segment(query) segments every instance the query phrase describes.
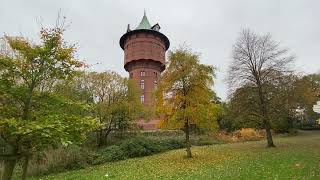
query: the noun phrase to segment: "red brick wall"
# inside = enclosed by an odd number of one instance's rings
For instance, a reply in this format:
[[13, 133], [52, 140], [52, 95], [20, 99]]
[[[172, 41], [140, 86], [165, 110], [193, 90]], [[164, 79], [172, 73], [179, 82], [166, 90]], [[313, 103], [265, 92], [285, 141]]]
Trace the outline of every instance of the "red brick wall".
[[128, 37], [125, 42], [124, 49], [125, 53], [124, 62], [126, 64], [134, 60], [145, 59], [149, 59], [163, 63], [165, 62], [165, 48], [164, 41], [159, 37], [153, 34], [145, 32], [139, 32]]
[[[130, 78], [134, 79], [138, 87], [141, 88], [142, 80], [144, 83], [144, 89], [141, 89], [142, 94], [144, 94], [144, 105], [149, 106], [153, 105], [154, 100], [153, 95], [154, 87], [157, 82], [161, 72], [164, 70], [165, 56], [166, 49], [165, 48], [165, 42], [161, 38], [156, 35], [152, 33], [144, 32], [138, 32], [127, 37], [125, 41], [124, 48], [124, 52], [125, 56], [124, 59], [125, 69], [130, 73]], [[141, 71], [145, 72], [145, 76], [141, 76]]]
[[[144, 104], [147, 105], [152, 105], [153, 103], [153, 93], [155, 89], [155, 83], [157, 83], [160, 75], [160, 71], [155, 69], [150, 69], [152, 68], [145, 66], [147, 67], [142, 67], [134, 69], [131, 72], [130, 70], [130, 75], [135, 81], [138, 87], [141, 88], [141, 82], [144, 82], [144, 89], [141, 89], [141, 91], [145, 96], [145, 100]], [[140, 76], [141, 71], [145, 72], [145, 76]]]

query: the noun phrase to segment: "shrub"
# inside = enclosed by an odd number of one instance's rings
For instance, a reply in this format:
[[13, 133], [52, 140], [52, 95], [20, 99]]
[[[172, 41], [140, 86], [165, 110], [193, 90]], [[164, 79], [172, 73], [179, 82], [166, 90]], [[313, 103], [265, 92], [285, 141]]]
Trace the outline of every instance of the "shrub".
[[128, 158], [126, 154], [120, 147], [116, 145], [112, 145], [98, 152], [98, 154], [93, 162], [94, 165], [101, 164], [107, 162], [115, 161], [120, 160], [126, 159]]
[[239, 139], [247, 141], [254, 140], [259, 140], [263, 137], [258, 130], [251, 128], [243, 128], [240, 130], [238, 130], [234, 132], [234, 136], [235, 136]]
[[217, 139], [221, 142], [230, 143], [248, 141], [254, 141], [263, 139], [266, 135], [265, 130], [263, 129], [257, 130], [259, 129], [247, 128], [242, 128], [242, 129], [234, 131], [234, 132], [221, 131], [217, 136]]
[[202, 146], [215, 144], [222, 143], [218, 141], [212, 137], [208, 136], [201, 136], [196, 139], [192, 140], [191, 144], [192, 143], [194, 145], [198, 146]]
[[122, 141], [120, 144], [110, 146], [104, 149], [99, 151], [96, 158], [93, 162], [93, 164], [101, 164], [107, 162], [122, 160], [129, 158], [137, 157], [146, 156], [154, 154], [168, 150], [176, 149], [184, 147], [184, 142], [177, 139], [168, 139], [158, 140], [142, 137], [136, 137]]
[[157, 143], [161, 144], [159, 145], [162, 146], [164, 150], [169, 150], [183, 148], [185, 147], [185, 143], [182, 141], [184, 140], [182, 140], [171, 138], [172, 139], [167, 139], [161, 140]]
[[181, 130], [157, 130], [155, 131], [145, 131], [141, 132], [142, 136], [147, 137], [153, 136], [154, 138], [154, 136], [163, 137], [171, 137], [184, 136], [184, 132]]
[[[28, 170], [28, 175], [34, 176], [35, 175], [46, 175], [46, 174], [62, 172], [67, 170], [71, 170], [80, 169], [90, 165], [96, 165], [108, 162], [123, 160], [128, 158], [145, 156], [154, 154], [174, 149], [182, 148], [184, 147], [184, 143], [183, 139], [175, 138], [170, 138], [166, 137], [161, 139], [160, 137], [146, 137], [139, 136], [124, 140], [117, 144], [99, 150], [95, 152], [87, 148], [74, 145], [67, 147], [62, 147], [55, 149], [49, 149], [44, 152], [40, 154], [34, 155], [30, 161], [30, 164]], [[21, 172], [21, 165], [19, 169]]]
[[28, 175], [42, 175], [52, 173], [61, 172], [67, 170], [81, 169], [91, 164], [95, 156], [95, 153], [86, 148], [81, 147], [74, 145], [66, 147], [61, 147], [57, 149], [48, 149], [43, 153], [34, 155], [30, 161], [30, 164], [28, 168]]
[[146, 138], [140, 137], [136, 137], [138, 138], [134, 138], [126, 140], [120, 145], [120, 147], [128, 156], [129, 157], [137, 157], [149, 155], [159, 152], [163, 151], [164, 150], [163, 147], [155, 142]]

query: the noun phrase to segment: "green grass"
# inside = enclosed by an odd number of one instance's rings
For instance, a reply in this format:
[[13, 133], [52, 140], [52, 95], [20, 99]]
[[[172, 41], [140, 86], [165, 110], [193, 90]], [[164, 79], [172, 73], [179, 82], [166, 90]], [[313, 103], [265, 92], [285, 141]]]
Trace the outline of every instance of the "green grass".
[[301, 132], [298, 136], [290, 137], [279, 137], [275, 138], [275, 143], [278, 148], [265, 148], [266, 142], [260, 141], [230, 144], [217, 145], [202, 147], [192, 147], [194, 157], [191, 159], [184, 158], [185, 153], [184, 149], [175, 150], [164, 153], [151, 156], [126, 160], [92, 167], [81, 170], [74, 171], [42, 177], [41, 179], [103, 179], [274, 179], [320, 179], [320, 131], [313, 131], [311, 132]]

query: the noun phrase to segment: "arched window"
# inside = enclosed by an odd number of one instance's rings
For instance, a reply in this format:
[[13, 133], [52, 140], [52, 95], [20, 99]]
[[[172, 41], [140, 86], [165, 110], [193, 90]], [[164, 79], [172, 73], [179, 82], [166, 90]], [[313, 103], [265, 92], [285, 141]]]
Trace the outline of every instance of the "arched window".
[[141, 71], [140, 74], [141, 77], [144, 77], [145, 75], [145, 71]]

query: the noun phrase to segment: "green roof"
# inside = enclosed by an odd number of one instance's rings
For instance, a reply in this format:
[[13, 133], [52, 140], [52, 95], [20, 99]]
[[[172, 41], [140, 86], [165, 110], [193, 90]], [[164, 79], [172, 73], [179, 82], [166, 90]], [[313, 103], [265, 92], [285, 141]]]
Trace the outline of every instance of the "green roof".
[[150, 22], [149, 22], [145, 12], [144, 11], [144, 15], [140, 23], [136, 29], [151, 29], [152, 26], [150, 24]]

